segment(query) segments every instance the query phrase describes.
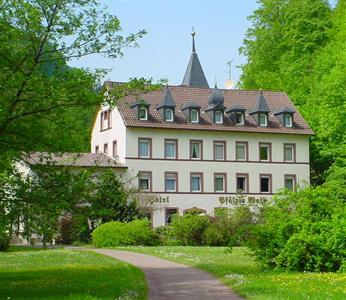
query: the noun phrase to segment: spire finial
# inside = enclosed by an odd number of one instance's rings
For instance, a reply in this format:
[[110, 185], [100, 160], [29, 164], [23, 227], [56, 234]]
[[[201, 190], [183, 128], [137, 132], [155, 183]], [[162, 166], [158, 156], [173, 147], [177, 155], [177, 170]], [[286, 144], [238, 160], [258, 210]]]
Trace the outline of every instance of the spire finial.
[[192, 33], [191, 31], [192, 41], [192, 52], [196, 52], [195, 45], [195, 38], [194, 38], [196, 34], [195, 30], [194, 32], [194, 27], [192, 27]]

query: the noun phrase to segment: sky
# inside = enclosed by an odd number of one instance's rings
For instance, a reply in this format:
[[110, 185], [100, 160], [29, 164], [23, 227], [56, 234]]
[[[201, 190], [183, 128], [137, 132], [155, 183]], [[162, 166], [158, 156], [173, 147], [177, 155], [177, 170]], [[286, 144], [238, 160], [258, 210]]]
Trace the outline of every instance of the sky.
[[104, 79], [109, 80], [125, 82], [134, 77], [154, 78], [154, 80], [167, 79], [169, 84], [176, 85], [181, 84], [191, 53], [191, 32], [193, 26], [196, 33], [196, 50], [210, 86], [214, 84], [215, 80], [220, 88], [224, 87], [224, 83], [229, 77], [229, 67], [226, 63], [232, 60], [232, 80], [238, 82], [241, 72], [239, 66], [246, 62], [246, 58], [239, 54], [239, 49], [242, 44], [247, 29], [251, 24], [247, 19], [258, 6], [255, 0], [121, 0], [117, 1], [111, 0], [101, 0], [101, 4], [108, 6], [108, 10], [119, 18], [125, 34], [143, 29], [149, 31], [139, 42], [140, 48], [129, 48], [124, 50], [123, 58], [109, 59], [95, 55], [72, 61], [71, 65], [76, 67], [101, 68], [111, 69]]

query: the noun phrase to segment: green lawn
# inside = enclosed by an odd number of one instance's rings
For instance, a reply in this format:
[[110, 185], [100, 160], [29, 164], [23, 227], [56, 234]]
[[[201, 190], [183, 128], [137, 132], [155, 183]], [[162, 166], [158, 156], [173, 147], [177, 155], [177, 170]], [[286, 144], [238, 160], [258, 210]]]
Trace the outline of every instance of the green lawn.
[[144, 274], [138, 269], [114, 259], [93, 252], [58, 249], [59, 250], [29, 250], [24, 248], [20, 250], [0, 253], [0, 299], [9, 299], [13, 300], [26, 299], [38, 299], [42, 300], [51, 299], [78, 299], [83, 300], [100, 299], [146, 299], [147, 289]]
[[341, 274], [329, 273], [292, 273], [276, 271], [262, 271], [246, 248], [235, 248], [230, 254], [225, 250], [228, 248], [218, 247], [127, 247], [122, 249], [151, 254], [193, 266], [210, 272], [214, 274], [231, 287], [239, 294], [249, 299], [271, 299], [275, 300], [284, 299], [290, 300], [301, 299], [334, 299], [346, 299], [346, 273]]

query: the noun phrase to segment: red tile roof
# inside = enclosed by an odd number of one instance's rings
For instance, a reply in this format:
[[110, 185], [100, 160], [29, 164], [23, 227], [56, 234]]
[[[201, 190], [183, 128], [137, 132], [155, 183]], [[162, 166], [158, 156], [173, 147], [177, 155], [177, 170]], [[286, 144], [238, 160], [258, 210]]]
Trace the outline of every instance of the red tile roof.
[[[164, 92], [164, 88], [146, 93], [136, 97], [127, 96], [118, 106], [121, 115], [127, 127], [157, 128], [170, 129], [182, 129], [212, 131], [246, 132], [267, 133], [278, 133], [311, 135], [313, 132], [286, 94], [282, 92], [262, 91], [270, 110], [269, 117], [269, 127], [259, 127], [248, 113], [255, 105], [257, 96], [260, 91], [236, 90], [222, 90], [224, 97], [224, 105], [228, 108], [235, 105], [240, 105], [246, 108], [245, 117], [246, 120], [245, 125], [235, 125], [229, 117], [225, 115], [224, 120], [224, 124], [214, 124], [204, 110], [208, 105], [208, 98], [212, 90], [209, 88], [201, 88], [182, 86], [169, 86], [176, 104], [175, 115], [175, 122], [164, 122], [155, 107], [161, 102]], [[196, 124], [188, 123], [181, 109], [184, 104], [190, 101], [196, 102], [201, 106], [200, 123]], [[284, 106], [295, 110], [294, 119], [294, 126], [291, 128], [283, 127], [275, 116], [271, 115], [273, 111]], [[131, 109], [129, 105], [139, 99], [143, 99], [151, 105], [149, 109], [149, 121], [138, 120], [134, 110]], [[105, 84], [110, 88], [116, 83], [107, 81]]]
[[68, 152], [60, 153], [36, 152], [31, 152], [23, 157], [24, 161], [31, 165], [49, 165], [56, 166], [79, 167], [99, 167], [122, 168], [127, 168], [127, 166], [119, 163], [113, 158], [103, 153], [66, 153]]

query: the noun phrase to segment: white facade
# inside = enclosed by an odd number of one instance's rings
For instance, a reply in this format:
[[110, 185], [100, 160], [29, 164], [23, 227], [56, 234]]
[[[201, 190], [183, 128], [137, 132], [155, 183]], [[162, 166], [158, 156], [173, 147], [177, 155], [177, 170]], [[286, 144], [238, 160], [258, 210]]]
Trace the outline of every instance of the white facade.
[[[151, 200], [155, 208], [153, 214], [153, 226], [166, 225], [168, 208], [178, 209], [179, 214], [183, 214], [184, 210], [195, 207], [205, 210], [207, 214], [213, 215], [216, 207], [232, 207], [237, 193], [237, 174], [241, 176], [246, 175], [248, 188], [243, 194], [247, 203], [260, 202], [285, 186], [285, 175], [294, 179], [296, 185], [303, 185], [309, 183], [309, 135], [269, 133], [210, 131], [183, 129], [171, 129], [126, 127], [123, 119], [116, 107], [110, 115], [111, 120], [109, 128], [101, 130], [101, 109], [97, 114], [92, 133], [91, 146], [91, 152], [95, 152], [97, 146], [100, 153], [107, 149], [109, 155], [113, 157], [113, 144], [117, 160], [128, 166], [127, 178], [136, 178], [131, 183], [137, 187], [138, 182], [137, 175], [142, 172], [150, 173], [150, 191], [145, 193], [152, 196]], [[177, 159], [164, 159], [165, 139], [173, 139], [177, 141]], [[177, 174], [176, 192], [166, 192], [165, 185], [165, 175], [167, 173]], [[150, 143], [150, 158], [139, 158], [139, 139], [147, 139]], [[236, 142], [246, 142], [248, 156], [246, 161], [239, 161], [236, 157]], [[191, 152], [191, 140], [201, 141], [202, 155], [200, 160], [190, 158]], [[221, 160], [214, 160], [214, 141], [222, 141], [225, 146], [225, 157]], [[201, 192], [191, 192], [191, 173], [200, 174], [201, 178]], [[260, 161], [260, 143], [269, 144], [269, 161]], [[260, 192], [260, 175], [269, 177], [270, 185], [270, 192]], [[220, 174], [224, 177], [224, 191], [215, 192], [215, 182], [214, 177]], [[284, 150], [285, 144], [293, 145], [292, 161], [284, 161]]]

